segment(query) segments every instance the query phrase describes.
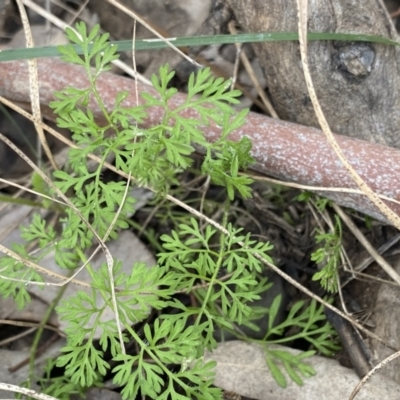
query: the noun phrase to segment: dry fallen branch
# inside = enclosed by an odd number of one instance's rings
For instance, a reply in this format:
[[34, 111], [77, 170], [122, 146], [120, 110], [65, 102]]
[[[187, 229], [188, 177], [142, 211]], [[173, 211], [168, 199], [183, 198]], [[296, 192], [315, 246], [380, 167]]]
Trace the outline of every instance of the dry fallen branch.
[[[246, 135], [253, 140], [253, 155], [257, 161], [254, 169], [280, 179], [312, 186], [357, 188], [352, 179], [340, 162], [324, 136], [319, 130], [269, 118], [258, 114], [250, 113], [245, 126], [235, 132], [232, 136], [234, 140]], [[337, 141], [348, 161], [373, 191], [400, 201], [400, 185], [398, 178], [400, 171], [400, 150], [336, 135]], [[67, 64], [57, 59], [43, 59], [38, 61], [38, 69], [40, 85], [40, 103], [49, 118], [55, 119], [47, 105], [53, 100], [53, 93], [69, 85], [78, 88], [86, 87], [87, 83], [84, 71], [79, 67]], [[23, 104], [29, 98], [28, 85], [29, 79], [27, 63], [23, 61], [0, 63], [0, 95]], [[105, 72], [98, 80], [98, 87], [107, 107], [112, 109], [117, 91], [128, 90], [130, 94], [126, 101], [126, 106], [134, 106], [136, 93], [134, 81]], [[365, 196], [353, 193], [323, 192], [321, 194], [336, 201], [340, 205], [353, 208], [382, 221], [388, 221]], [[145, 123], [145, 127], [160, 122], [162, 115], [162, 109], [152, 108]], [[214, 140], [220, 132], [217, 127], [205, 127], [204, 131], [209, 140]], [[185, 96], [177, 94], [171, 101], [171, 106], [176, 106], [182, 102]], [[138, 83], [138, 92], [153, 91], [149, 86]], [[386, 202], [396, 214], [400, 212], [400, 205]], [[101, 116], [100, 112], [93, 103], [94, 115]], [[192, 112], [188, 111], [187, 116]]]

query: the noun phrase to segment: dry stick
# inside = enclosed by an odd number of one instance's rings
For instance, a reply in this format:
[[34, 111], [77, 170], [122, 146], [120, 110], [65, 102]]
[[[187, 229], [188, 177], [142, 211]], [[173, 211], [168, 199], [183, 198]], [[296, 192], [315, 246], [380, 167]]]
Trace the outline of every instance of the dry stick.
[[[366, 183], [353, 168], [347, 160], [340, 147], [335, 139], [322, 110], [315, 91], [309, 68], [307, 54], [307, 28], [308, 6], [308, 0], [297, 0], [299, 24], [299, 34], [300, 50], [305, 79], [310, 97], [319, 123], [326, 136], [329, 143], [346, 169], [350, 174], [354, 181], [368, 198], [395, 227], [400, 230], [400, 217], [390, 209]], [[391, 268], [381, 265], [387, 274], [400, 285], [400, 276]]]
[[[83, 4], [82, 2], [77, 10], [75, 10], [67, 6], [60, 2], [60, 3], [55, 0], [54, 3], [58, 5], [62, 8], [73, 15], [72, 16], [68, 21], [69, 25], [73, 24], [76, 20], [77, 18], [81, 16], [81, 15], [85, 9], [90, 0], [85, 0]], [[83, 21], [86, 22], [87, 24], [87, 21]], [[81, 19], [84, 20], [84, 18]]]
[[349, 400], [353, 400], [357, 394], [373, 374], [377, 371], [383, 367], [388, 363], [394, 360], [400, 356], [400, 351], [397, 352], [389, 356], [382, 361], [372, 369], [368, 372], [358, 384], [350, 395]]
[[[343, 281], [341, 283], [342, 289], [351, 281], [355, 278], [355, 275], [363, 275], [362, 273], [373, 261], [373, 257], [369, 256], [363, 260], [353, 269], [351, 271], [347, 271], [353, 274]], [[400, 234], [393, 236], [392, 238], [377, 249], [377, 254], [381, 255], [388, 250], [397, 243], [400, 239]], [[396, 282], [381, 279], [374, 277], [374, 281], [383, 283], [397, 286]]]
[[[268, 111], [272, 118], [280, 119], [272, 105], [266, 94], [255, 75], [254, 70], [246, 54], [242, 51], [240, 51], [240, 59], [249, 76], [261, 99], [265, 107]], [[230, 22], [228, 25], [231, 34], [236, 34], [238, 33], [234, 23]], [[239, 44], [235, 43], [237, 50], [239, 50]]]
[[[108, 267], [111, 272], [114, 262], [112, 256], [107, 246], [80, 211], [48, 177], [43, 171], [39, 168], [16, 146], [8, 139], [4, 135], [0, 133], [0, 139], [10, 147], [19, 156], [36, 172], [37, 172], [48, 185], [55, 190], [56, 194], [64, 200], [65, 202], [85, 224], [88, 228], [91, 231], [101, 247], [104, 253]], [[113, 276], [110, 277], [112, 302], [113, 304], [119, 339], [122, 353], [125, 353], [125, 348], [122, 333], [119, 315], [115, 293], [115, 289], [114, 285]], [[4, 250], [10, 252], [9, 248]], [[17, 254], [18, 259], [23, 262]], [[0, 249], [5, 247], [0, 245]]]
[[[59, 340], [59, 335], [55, 334], [54, 333], [51, 337], [46, 340], [46, 342], [41, 345], [37, 349], [36, 353], [36, 357], [39, 357], [43, 355], [53, 344]], [[11, 373], [14, 373], [30, 363], [30, 357], [27, 357], [19, 362], [8, 367], [8, 371]], [[42, 325], [39, 329], [43, 328]], [[35, 361], [33, 358], [33, 362]]]
[[400, 8], [398, 8], [398, 9], [390, 14], [390, 16], [392, 19], [397, 18], [400, 14]]
[[[44, 150], [54, 169], [57, 170], [58, 168], [47, 142], [41, 122], [41, 115], [39, 93], [37, 59], [29, 59], [28, 62], [29, 73], [30, 89], [30, 94], [33, 116], [34, 117], [33, 122]], [[17, 0], [17, 3], [23, 25], [27, 47], [30, 48], [34, 47], [32, 36], [27, 15], [21, 0]]]
[[[198, 67], [201, 67], [201, 65], [194, 61], [175, 46], [171, 42], [171, 38], [167, 39], [162, 36], [158, 31], [153, 28], [143, 19], [134, 12], [117, 1], [115, 0], [106, 0], [111, 4], [118, 8], [126, 14], [138, 21], [138, 22], [144, 26], [161, 40], [192, 64]], [[147, 39], [150, 41], [154, 41], [154, 39]]]
[[[363, 191], [356, 189], [341, 187], [331, 187], [313, 186], [300, 184], [293, 182], [288, 182], [268, 177], [261, 175], [247, 174], [253, 179], [259, 181], [264, 181], [284, 186], [310, 191], [327, 192], [350, 193], [362, 195], [366, 196]], [[394, 199], [384, 195], [378, 194], [379, 198], [396, 204], [400, 204], [400, 201]]]
[[388, 263], [376, 250], [371, 244], [368, 240], [356, 226], [349, 216], [343, 211], [341, 207], [334, 203], [333, 202], [332, 206], [337, 214], [338, 214], [343, 221], [357, 239], [379, 265], [386, 271], [393, 270], [393, 273], [397, 273], [393, 269]]
[[[0, 245], [0, 252], [1, 252], [21, 263], [42, 273], [59, 279], [64, 280], [66, 277], [56, 273], [48, 270], [20, 256], [16, 253], [1, 244]], [[53, 283], [43, 282], [32, 282], [28, 280], [14, 279], [6, 276], [0, 275], [0, 279], [1, 279], [29, 284], [36, 284], [42, 286], [57, 286]], [[88, 284], [79, 280], [71, 279], [71, 283], [72, 282], [80, 286], [91, 288], [92, 287]], [[0, 137], [2, 136], [0, 133]]]
[[[329, 187], [316, 186], [304, 185], [293, 182], [287, 182], [263, 176], [260, 176], [251, 174], [250, 178], [261, 181], [266, 181], [282, 185], [305, 190], [318, 191], [351, 193], [363, 195], [366, 195], [364, 191], [351, 188]], [[72, 148], [79, 149], [80, 147], [48, 125], [43, 122], [40, 123], [46, 131], [65, 144]], [[29, 120], [33, 121], [32, 115], [23, 109], [0, 95], [0, 102], [17, 112]], [[378, 194], [379, 198], [396, 204], [400, 204], [400, 201], [397, 200], [384, 195]], [[119, 171], [107, 162], [103, 164], [109, 169], [123, 177], [127, 176]], [[97, 162], [100, 162], [100, 158], [92, 154], [88, 154], [88, 157]], [[9, 183], [15, 186], [17, 185], [13, 183]], [[24, 188], [24, 190], [29, 191], [28, 189]]]
[[[0, 324], [22, 327], [31, 327], [35, 329], [40, 328], [41, 324], [40, 323], [28, 322], [16, 321], [4, 319], [0, 319]], [[51, 325], [45, 324], [46, 325], [42, 325], [45, 329], [50, 330], [55, 332], [60, 336], [65, 338], [65, 334], [59, 329], [58, 328]]]
[[22, 332], [18, 334], [12, 336], [0, 341], [0, 347], [1, 347], [18, 340], [24, 337], [29, 335], [37, 330], [39, 326], [37, 327], [33, 327]]
[[42, 198], [47, 199], [62, 205], [65, 206], [67, 205], [63, 202], [59, 200], [52, 198], [51, 197], [44, 194], [31, 189], [27, 188], [12, 181], [6, 179], [0, 178], [0, 182], [4, 183], [8, 186], [13, 186], [20, 189], [21, 190], [35, 195]]
[[38, 394], [35, 390], [25, 388], [10, 384], [4, 383], [0, 383], [0, 389], [3, 390], [12, 392], [16, 393], [20, 393], [29, 397], [31, 397], [40, 400], [59, 400], [56, 398], [45, 394], [39, 393]]
[[[73, 27], [61, 20], [55, 16], [49, 13], [43, 8], [38, 5], [31, 0], [21, 0], [25, 5], [61, 29], [65, 30], [67, 28], [71, 28], [79, 37], [80, 35]], [[112, 64], [116, 66], [129, 75], [145, 84], [152, 86], [151, 81], [141, 75], [134, 72], [128, 65], [124, 63], [120, 60], [113, 60]]]
[[[250, 174], [250, 178], [261, 181], [265, 181], [295, 188], [306, 190], [328, 192], [338, 192], [358, 194], [366, 196], [364, 191], [351, 188], [330, 187], [316, 186], [304, 185], [293, 182], [287, 182], [263, 176]], [[46, 131], [65, 144], [72, 148], [80, 149], [80, 147], [70, 140], [58, 132], [53, 128], [42, 122], [40, 123]], [[31, 121], [33, 121], [32, 115], [23, 109], [0, 95], [0, 102], [12, 109]], [[382, 199], [396, 204], [400, 204], [400, 201], [389, 197], [385, 195], [377, 194], [378, 197]], [[112, 164], [105, 163], [104, 165], [109, 169], [124, 177], [126, 176], [110, 165]], [[97, 162], [101, 160], [96, 156], [92, 154], [88, 154], [88, 157]]]
[[[324, 180], [331, 182], [335, 185], [340, 185], [340, 180], [334, 171], [338, 170], [338, 174], [348, 183], [346, 186], [354, 185], [353, 180], [342, 165], [330, 164], [331, 174], [317, 174], [308, 162], [303, 150], [305, 141], [310, 140], [310, 146], [328, 151], [327, 157], [331, 160], [335, 159], [335, 154], [323, 135], [321, 136], [313, 129], [276, 121], [252, 114], [247, 123], [241, 129], [232, 133], [232, 138], [237, 139], [244, 134], [248, 135], [254, 139], [255, 143], [254, 154], [260, 163], [257, 167], [265, 170], [265, 167], [270, 168], [274, 175], [287, 177], [294, 176], [295, 180], [303, 181], [309, 179], [316, 181]], [[371, 174], [371, 187], [376, 187], [382, 181], [385, 191], [397, 197], [399, 189], [396, 185], [394, 173], [390, 171], [386, 181], [375, 175], [378, 170], [390, 169], [390, 157], [382, 158], [384, 168], [372, 168], [365, 157], [357, 153], [357, 140], [343, 137], [337, 139], [339, 143], [348, 143], [349, 156], [359, 162], [364, 174]], [[112, 107], [114, 103], [113, 93], [117, 87], [126, 88], [129, 83], [125, 78], [115, 77], [117, 84], [113, 86], [111, 74], [104, 74], [104, 79], [101, 83], [108, 106]], [[388, 219], [364, 196], [357, 201], [351, 196], [344, 194], [343, 199], [347, 205], [361, 209], [365, 206], [370, 214], [379, 214], [378, 218]], [[385, 154], [392, 155], [398, 160], [400, 156], [400, 151], [374, 144], [360, 142], [361, 149], [365, 150], [373, 159], [375, 163], [380, 161], [379, 154], [374, 156], [373, 151], [381, 151]], [[55, 60], [43, 60], [43, 69], [45, 74], [47, 68], [60, 73], [60, 79], [68, 79], [68, 73], [61, 68], [67, 68]], [[21, 81], [25, 77], [22, 70], [22, 75], [14, 76], [13, 69], [9, 66], [18, 66], [22, 63], [4, 63], [5, 76]], [[51, 100], [49, 88], [53, 85], [60, 86], [60, 80], [55, 79], [44, 88], [43, 95], [43, 101], [47, 102]], [[217, 126], [211, 126], [209, 131], [204, 129], [205, 135], [211, 140], [217, 139]], [[152, 108], [149, 115], [149, 119], [144, 122], [148, 125], [153, 120], [160, 118], [160, 111]], [[310, 155], [320, 166], [324, 161], [319, 150]], [[12, 81], [4, 82], [4, 92], [13, 91]], [[270, 126], [271, 132], [271, 138], [275, 138], [280, 147], [275, 147], [274, 141], [268, 140], [267, 130]], [[183, 100], [183, 96], [179, 95], [170, 102], [178, 106]], [[24, 101], [24, 90], [20, 89], [15, 95], [20, 101]], [[305, 163], [304, 172], [295, 161], [297, 153], [300, 161]], [[292, 162], [284, 163], [280, 157], [287, 157], [291, 157]], [[70, 66], [72, 70], [79, 73], [76, 66]], [[393, 170], [400, 170], [399, 165], [394, 165]], [[132, 103], [132, 96], [127, 100], [127, 104]], [[193, 111], [188, 110], [188, 115], [193, 115]], [[75, 84], [80, 85], [79, 80], [75, 80]], [[396, 209], [400, 213], [400, 208], [396, 204]], [[387, 186], [390, 180], [393, 186]], [[147, 90], [142, 86], [140, 90]]]

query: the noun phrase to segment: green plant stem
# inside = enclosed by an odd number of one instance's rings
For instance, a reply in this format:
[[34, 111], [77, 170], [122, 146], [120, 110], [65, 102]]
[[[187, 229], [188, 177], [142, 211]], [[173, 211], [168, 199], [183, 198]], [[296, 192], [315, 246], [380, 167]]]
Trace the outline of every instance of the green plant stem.
[[[151, 358], [168, 376], [172, 381], [174, 381], [182, 387], [186, 387], [187, 385], [181, 380], [175, 376], [174, 375], [159, 359], [151, 350], [147, 348], [146, 352]], [[130, 326], [126, 326], [126, 328], [131, 335], [139, 345], [141, 349], [140, 350], [142, 353], [144, 350], [147, 346], [133, 330]], [[139, 360], [141, 359], [140, 357]]]
[[[204, 297], [200, 311], [197, 316], [195, 323], [196, 327], [200, 324], [202, 315], [205, 311], [208, 305], [209, 299], [211, 295], [213, 287], [217, 280], [217, 277], [221, 267], [223, 260], [223, 256], [225, 248], [225, 244], [224, 239], [221, 233], [220, 240], [220, 246], [218, 254], [218, 258], [217, 260], [215, 269], [212, 276], [209, 280], [209, 284], [207, 289], [206, 296]], [[222, 224], [225, 228], [227, 221], [227, 213], [225, 210]]]
[[[85, 66], [86, 72], [88, 77], [92, 78], [90, 80], [89, 78], [91, 90], [103, 114], [110, 126], [113, 126], [110, 116], [97, 90], [96, 83], [96, 77], [93, 77], [92, 70], [89, 59], [88, 54], [85, 54], [85, 61], [86, 59]], [[107, 129], [104, 129], [104, 133], [105, 131]]]
[[30, 357], [28, 379], [28, 388], [30, 388], [32, 381], [34, 377], [34, 372], [35, 358], [39, 343], [44, 330], [44, 327], [47, 323], [51, 315], [55, 308], [58, 304], [66, 289], [68, 285], [65, 285], [61, 287], [56, 296], [50, 304], [47, 310], [40, 323], [39, 329], [37, 331], [34, 338], [30, 352]]
[[24, 205], [34, 207], [38, 207], [46, 209], [50, 209], [47, 207], [43, 203], [23, 198], [17, 198], [10, 196], [2, 194], [0, 194], [0, 202], [3, 202], [13, 204]]
[[[103, 156], [100, 162], [96, 171], [95, 182], [95, 195], [96, 199], [99, 199], [100, 197], [100, 183], [101, 173], [105, 162], [109, 153], [109, 151], [107, 151]], [[99, 205], [97, 202], [97, 207], [99, 207]], [[96, 204], [95, 207], [96, 209]]]

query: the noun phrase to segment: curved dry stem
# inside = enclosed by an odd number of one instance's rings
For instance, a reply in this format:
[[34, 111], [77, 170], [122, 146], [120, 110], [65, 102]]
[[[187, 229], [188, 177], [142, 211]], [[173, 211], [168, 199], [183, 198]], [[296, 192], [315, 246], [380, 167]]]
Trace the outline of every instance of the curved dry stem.
[[171, 48], [192, 64], [196, 66], [200, 67], [202, 66], [193, 60], [184, 53], [171, 43], [171, 41], [165, 38], [156, 30], [142, 18], [139, 15], [117, 1], [115, 0], [106, 0], [111, 4], [118, 8], [125, 13], [136, 20], [150, 31], [155, 35], [162, 41], [164, 42]]
[[[30, 59], [28, 62], [29, 70], [30, 96], [34, 120], [33, 120], [38, 136], [47, 156], [51, 163], [54, 169], [59, 169], [49, 147], [42, 127], [40, 123], [42, 119], [39, 96], [39, 84], [37, 63], [37, 59]], [[27, 47], [31, 49], [34, 45], [31, 31], [28, 18], [24, 7], [21, 0], [17, 0], [17, 3], [24, 29]]]
[[394, 360], [400, 356], [400, 351], [397, 351], [397, 352], [393, 354], [386, 358], [377, 365], [360, 381], [351, 394], [349, 398], [349, 400], [353, 400], [365, 384], [370, 378], [370, 377], [387, 364]]

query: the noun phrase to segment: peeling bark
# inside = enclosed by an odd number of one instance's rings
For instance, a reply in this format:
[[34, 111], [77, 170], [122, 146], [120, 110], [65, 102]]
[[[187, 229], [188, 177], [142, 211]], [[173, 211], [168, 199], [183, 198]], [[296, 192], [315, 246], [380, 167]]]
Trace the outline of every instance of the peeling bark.
[[[354, 183], [328, 144], [324, 135], [319, 130], [269, 118], [255, 113], [250, 113], [244, 126], [236, 131], [231, 136], [234, 141], [246, 134], [253, 142], [253, 155], [257, 162], [254, 169], [280, 179], [315, 186], [356, 188]], [[400, 150], [341, 136], [336, 137], [349, 161], [370, 187], [378, 193], [400, 201]], [[80, 67], [67, 64], [57, 59], [39, 59], [38, 63], [40, 86], [40, 101], [47, 114], [54, 119], [48, 107], [49, 102], [54, 99], [53, 93], [69, 86], [80, 88], [88, 87], [84, 70]], [[0, 95], [17, 102], [24, 103], [29, 99], [29, 80], [27, 63], [23, 61], [0, 63]], [[124, 104], [128, 106], [136, 105], [135, 82], [129, 79], [104, 72], [98, 80], [98, 87], [107, 108], [112, 109], [118, 91], [127, 90], [130, 94]], [[350, 207], [383, 221], [387, 221], [364, 195], [336, 192], [319, 192], [345, 206]], [[152, 108], [149, 113], [149, 117], [145, 123], [146, 127], [159, 123], [164, 115], [161, 108]], [[209, 140], [215, 140], [219, 134], [219, 129], [214, 126], [204, 128], [204, 133]], [[177, 106], [185, 100], [185, 94], [178, 94], [171, 99], [171, 106]], [[152, 88], [137, 82], [138, 92], [155, 92]], [[400, 205], [388, 203], [395, 212], [400, 213]], [[98, 118], [102, 115], [98, 108], [93, 104], [94, 115]], [[189, 110], [185, 115], [193, 117], [195, 112]]]

